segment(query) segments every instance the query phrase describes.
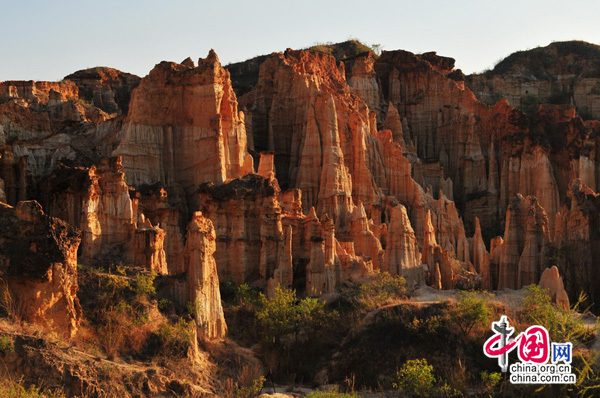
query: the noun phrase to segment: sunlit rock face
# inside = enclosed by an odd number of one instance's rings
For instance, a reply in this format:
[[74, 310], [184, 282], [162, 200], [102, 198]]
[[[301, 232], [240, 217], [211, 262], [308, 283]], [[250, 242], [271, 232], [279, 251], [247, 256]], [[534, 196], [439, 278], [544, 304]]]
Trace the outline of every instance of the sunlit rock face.
[[376, 58], [372, 52], [368, 52], [362, 54], [354, 59], [347, 74], [347, 79], [351, 92], [356, 95], [364, 101], [371, 111], [376, 113], [379, 118], [382, 114], [381, 106], [382, 98], [379, 85], [377, 81], [377, 76], [374, 69], [374, 65]]
[[211, 51], [206, 59], [200, 59], [197, 67], [190, 63], [180, 64], [169, 62], [161, 62], [144, 78], [133, 92], [128, 115], [121, 134], [121, 142], [112, 155], [122, 156], [128, 184], [135, 186], [158, 183], [167, 187], [180, 185], [186, 193], [192, 192], [198, 184], [209, 182], [222, 183], [230, 179], [242, 176], [244, 167], [248, 167], [246, 147], [246, 139], [243, 114], [237, 111], [237, 100], [232, 88], [228, 72], [222, 68], [215, 53]]
[[[563, 121], [553, 116], [554, 110], [540, 111], [537, 124], [526, 115], [510, 106], [506, 101], [499, 101], [492, 106], [481, 103], [464, 84], [464, 75], [453, 68], [455, 60], [430, 53], [418, 55], [403, 51], [383, 52], [374, 65], [387, 104], [388, 124], [394, 132], [394, 140], [409, 147], [413, 146], [419, 161], [434, 166], [423, 167], [416, 162], [414, 176], [416, 180], [445, 191], [447, 197], [453, 198], [464, 213], [467, 228], [474, 232], [475, 218], [479, 218], [483, 228], [488, 230], [504, 220], [504, 210], [516, 193], [536, 196], [546, 210], [552, 226], [559, 204], [561, 178], [560, 168], [566, 164], [555, 155], [559, 150], [552, 140], [553, 133]], [[570, 156], [580, 158], [577, 153]]]
[[597, 66], [597, 57], [600, 52], [600, 46], [579, 41], [569, 41], [567, 42], [554, 42], [547, 46], [514, 53], [499, 62], [493, 69], [484, 73], [467, 76], [466, 82], [474, 93], [484, 102], [492, 103], [503, 97], [508, 99], [511, 105], [518, 107], [535, 106], [539, 103], [572, 104], [576, 106], [580, 114], [596, 120], [600, 120], [600, 71]]
[[131, 97], [131, 92], [138, 86], [141, 79], [137, 76], [117, 70], [113, 68], [103, 67], [96, 67], [78, 71], [66, 76], [64, 80], [68, 80], [73, 82], [77, 85], [79, 92], [79, 97], [87, 101], [87, 102], [109, 114], [126, 114], [128, 110]]
[[555, 243], [557, 251], [554, 255], [557, 261], [557, 265], [564, 280], [564, 285], [572, 300], [576, 299], [580, 291], [586, 292], [595, 303], [600, 296], [600, 292], [595, 281], [598, 270], [597, 259], [600, 254], [597, 243], [598, 236], [600, 196], [580, 181], [576, 179], [570, 186], [568, 195], [556, 219]]
[[[371, 273], [384, 271], [405, 276], [411, 285], [427, 283], [442, 289], [460, 287], [465, 275], [486, 289], [522, 286], [536, 281], [555, 256], [567, 290], [584, 285], [583, 266], [575, 274], [555, 251], [574, 243], [564, 231], [575, 228], [565, 222], [565, 201], [572, 197], [568, 186], [577, 179], [594, 191], [600, 184], [600, 164], [596, 159], [600, 123], [582, 120], [570, 105], [544, 105], [526, 114], [503, 100], [486, 106], [465, 85], [465, 76], [454, 68], [454, 60], [434, 53], [385, 52], [379, 57], [366, 50], [336, 58], [320, 52], [287, 50], [254, 60], [252, 68], [259, 71], [238, 102], [229, 75], [213, 51], [196, 65], [189, 58], [181, 63], [161, 62], [143, 79], [108, 68], [94, 68], [74, 73], [61, 83], [7, 82], [0, 85], [0, 201], [11, 203], [30, 197], [39, 198], [48, 212], [82, 229], [80, 260], [85, 264], [117, 250], [130, 262], [155, 270], [174, 283], [171, 294], [181, 306], [199, 296], [210, 314], [216, 290], [189, 286], [214, 286], [214, 281], [195, 278], [190, 261], [210, 268], [212, 256], [218, 278], [265, 288], [272, 293], [277, 285], [299, 289], [314, 297], [333, 292], [337, 283], [362, 280]], [[197, 319], [208, 336], [223, 336], [223, 328], [216, 322]], [[207, 229], [203, 220], [210, 220], [215, 231], [213, 244]], [[570, 207], [569, 217], [583, 217]]]
[[518, 194], [511, 203], [507, 211], [506, 227], [502, 243], [492, 249], [491, 255], [494, 268], [497, 273], [497, 290], [506, 288], [517, 289], [530, 284], [538, 282], [542, 271], [550, 240], [550, 234], [548, 218], [545, 211], [536, 198], [532, 196], [524, 197]]
[[425, 282], [422, 274], [421, 259], [421, 255], [416, 237], [410, 223], [405, 207], [401, 205], [391, 208], [391, 219], [387, 231], [387, 245], [383, 263], [382, 270], [388, 272], [393, 275], [403, 275], [411, 286], [417, 284]]
[[[11, 81], [0, 82], [0, 155], [3, 159], [0, 163], [0, 177], [4, 180], [6, 202], [13, 205], [20, 200], [39, 197], [38, 184], [58, 167], [61, 162], [88, 167], [110, 154], [116, 144], [116, 134], [120, 129], [123, 118], [118, 110], [114, 112], [102, 109], [103, 103], [94, 103], [92, 98], [87, 96], [87, 85], [73, 76], [74, 80], [65, 79], [59, 82]], [[108, 68], [95, 68], [99, 71], [97, 77], [97, 90], [115, 90], [119, 93], [121, 106], [127, 106], [129, 95], [139, 78]], [[109, 96], [104, 95], [107, 102]], [[72, 76], [81, 74], [77, 72]], [[116, 82], [123, 78], [122, 82]]]
[[[81, 229], [83, 237], [80, 258], [80, 262], [96, 264], [118, 255], [116, 259], [126, 264], [133, 263], [153, 270], [162, 275], [173, 275], [165, 294], [183, 309], [190, 303], [196, 306], [198, 331], [203, 337], [211, 339], [224, 337], [227, 330], [221, 305], [217, 270], [214, 257], [215, 247], [215, 234], [212, 222], [196, 211], [187, 226], [185, 244], [181, 238], [182, 230], [178, 221], [182, 218], [181, 212], [167, 204], [164, 191], [139, 193], [126, 184], [120, 158], [111, 158], [92, 168], [59, 168], [47, 179], [45, 195], [49, 211]], [[145, 210], [150, 216], [163, 222], [164, 229], [144, 215]]]
[[0, 284], [2, 289], [6, 289], [12, 299], [11, 309], [15, 311], [14, 315], [28, 321], [53, 330], [69, 337], [75, 334], [79, 326], [81, 318], [81, 309], [77, 296], [77, 250], [81, 239], [74, 229], [65, 222], [48, 216], [43, 212], [41, 206], [35, 201], [19, 202], [15, 208], [0, 202]]
[[[262, 66], [257, 86], [240, 100], [251, 115], [254, 148], [274, 153], [275, 174], [282, 187], [302, 190], [302, 206], [304, 214], [314, 207], [318, 216], [326, 214], [334, 221], [336, 237], [341, 241], [352, 240], [356, 204], [362, 204], [366, 219], [372, 219], [375, 225], [390, 222], [393, 201], [398, 201], [405, 207], [418, 241], [422, 244], [425, 218], [428, 210], [433, 213], [442, 246], [466, 265], [469, 260], [469, 251], [462, 222], [452, 202], [442, 195], [438, 200], [413, 180], [410, 152], [393, 138], [405, 137], [401, 119], [397, 112], [386, 119], [386, 126], [391, 130], [377, 131], [376, 113], [371, 112], [367, 103], [375, 104], [382, 100], [371, 83], [375, 75], [372, 56], [367, 54], [355, 61], [351, 75], [354, 83], [346, 83], [344, 66], [330, 56], [313, 52], [289, 50], [282, 54], [275, 54], [266, 60]], [[376, 245], [370, 244], [370, 257], [376, 268], [381, 262], [381, 255], [377, 254]], [[441, 174], [435, 187], [451, 187], [451, 181]], [[355, 243], [354, 247], [365, 254], [365, 242]]]
[[221, 301], [216, 263], [213, 255], [215, 251], [215, 232], [211, 221], [203, 216], [201, 212], [195, 212], [187, 228], [186, 245], [184, 251], [184, 264], [187, 277], [187, 302], [192, 302], [196, 309], [195, 316], [201, 335], [211, 339], [224, 337], [227, 331]]
[[49, 214], [62, 219], [81, 230], [82, 236], [80, 258], [83, 263], [100, 261], [103, 256], [110, 255], [118, 246], [125, 257], [122, 261], [130, 261], [162, 273], [168, 272], [164, 247], [165, 231], [155, 225], [153, 226], [141, 213], [138, 220], [138, 207], [137, 200], [132, 200], [129, 186], [126, 184], [120, 157], [103, 160], [99, 165], [88, 168], [81, 167], [77, 168], [63, 167], [57, 169], [44, 183], [44, 204]]
[[371, 139], [368, 108], [351, 93], [345, 79], [343, 66], [338, 64], [333, 57], [306, 51], [288, 51], [284, 54], [276, 54], [266, 60], [261, 67], [258, 85], [241, 100], [252, 115], [252, 131], [255, 150], [266, 150], [274, 152], [275, 173], [282, 188], [297, 188], [303, 191], [303, 208], [305, 213], [314, 206], [319, 214], [326, 213], [333, 218], [338, 229], [345, 229], [353, 206], [353, 195], [365, 203], [372, 203], [374, 197], [373, 182], [367, 166], [368, 160], [367, 141]]
[[558, 268], [555, 266], [544, 270], [538, 283], [541, 288], [546, 289], [552, 300], [554, 302], [561, 308], [567, 310], [570, 308], [569, 299], [564, 286], [562, 277], [560, 276]]

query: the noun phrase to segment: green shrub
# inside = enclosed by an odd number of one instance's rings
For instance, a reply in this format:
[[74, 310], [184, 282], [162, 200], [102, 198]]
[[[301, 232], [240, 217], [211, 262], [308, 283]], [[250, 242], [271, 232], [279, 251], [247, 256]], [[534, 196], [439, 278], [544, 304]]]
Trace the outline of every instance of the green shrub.
[[433, 373], [433, 366], [429, 365], [428, 364], [426, 359], [416, 359], [412, 360], [408, 360], [397, 373], [397, 383], [394, 383], [394, 387], [404, 394], [413, 397], [428, 397], [433, 393], [435, 380]]
[[127, 275], [128, 267], [124, 265], [116, 265], [116, 272], [118, 275], [125, 276]]
[[190, 301], [189, 300], [186, 304], [185, 313], [191, 317], [191, 318], [195, 318], [197, 317], [198, 307], [197, 303]]
[[128, 353], [138, 353], [144, 347], [146, 339], [150, 333], [150, 327], [146, 313], [135, 308], [124, 301], [120, 301], [116, 305], [107, 307], [100, 310], [98, 316], [98, 320], [101, 326], [98, 327], [97, 331], [100, 344], [110, 359], [121, 354]]
[[130, 283], [126, 278], [113, 275], [98, 275], [98, 283], [99, 303], [98, 307], [103, 308], [113, 305], [121, 300], [129, 294], [132, 290]]
[[189, 350], [194, 343], [196, 322], [190, 321], [183, 318], [178, 318], [176, 323], [163, 323], [159, 328], [148, 334], [144, 341], [143, 351], [140, 351], [140, 358], [147, 360], [154, 358], [159, 358], [170, 361], [187, 357]]
[[365, 309], [370, 310], [378, 307], [393, 299], [406, 297], [407, 291], [405, 278], [399, 276], [395, 276], [385, 272], [379, 274], [371, 281], [360, 285], [358, 295], [358, 301]]
[[492, 392], [498, 383], [500, 383], [502, 379], [502, 374], [498, 372], [491, 372], [483, 371], [481, 374], [481, 379], [484, 392]]
[[0, 336], [0, 354], [6, 355], [7, 354], [14, 352], [14, 347], [11, 340], [8, 336]]
[[438, 315], [434, 315], [424, 318], [419, 318], [415, 316], [411, 322], [406, 324], [406, 328], [413, 334], [419, 336], [432, 336], [437, 334], [445, 329], [447, 322], [444, 316]]
[[251, 385], [247, 386], [241, 386], [236, 382], [231, 393], [227, 394], [228, 397], [233, 398], [254, 398], [259, 396], [264, 384], [265, 380], [265, 376], [260, 376], [252, 381]]
[[325, 304], [317, 299], [311, 298], [297, 299], [295, 290], [284, 289], [279, 286], [275, 288], [275, 293], [272, 298], [266, 299], [261, 293], [261, 306], [257, 311], [255, 315], [258, 324], [264, 341], [277, 344], [283, 336], [293, 333], [296, 339], [301, 335], [307, 337], [323, 326], [334, 317], [337, 316], [337, 312], [327, 312], [325, 308]]
[[158, 306], [159, 310], [165, 312], [169, 311], [173, 308], [173, 304], [172, 301], [166, 298], [163, 298], [158, 301]]
[[22, 379], [18, 381], [4, 375], [0, 375], [0, 397], [13, 398], [64, 398], [65, 394], [57, 390], [49, 390], [43, 391], [38, 387], [32, 385], [27, 388], [23, 385], [24, 383]]
[[264, 298], [259, 290], [250, 288], [248, 284], [244, 283], [239, 286], [236, 291], [235, 296], [235, 303], [238, 305], [245, 306], [251, 308], [255, 308], [261, 305]]
[[295, 291], [283, 289], [279, 285], [275, 290], [275, 296], [268, 300], [264, 300], [262, 308], [257, 311], [255, 315], [257, 322], [261, 328], [264, 337], [267, 341], [271, 340], [276, 341], [282, 336], [292, 331], [296, 324], [297, 319], [297, 315], [295, 307], [297, 301]]
[[[460, 391], [457, 390], [452, 387], [446, 382], [440, 387], [439, 388], [439, 394], [436, 395], [439, 396], [447, 398], [459, 398], [464, 397], [464, 394]], [[463, 388], [465, 387], [467, 386], [463, 386]]]
[[151, 297], [155, 295], [156, 291], [154, 285], [154, 280], [156, 277], [156, 272], [153, 270], [150, 274], [140, 273], [139, 272], [136, 276], [135, 291], [137, 296], [144, 296]]
[[[550, 296], [546, 290], [537, 285], [526, 286], [526, 292], [523, 301], [523, 308], [520, 314], [521, 321], [527, 326], [535, 324], [543, 326], [548, 330], [551, 341], [564, 342], [573, 342], [573, 353], [572, 372], [577, 375], [577, 383], [572, 385], [565, 385], [560, 387], [562, 396], [597, 396], [600, 389], [600, 375], [593, 365], [598, 358], [598, 354], [585, 347], [583, 343], [587, 343], [593, 338], [597, 328], [587, 329], [582, 319], [590, 311], [584, 310], [580, 313], [580, 305], [588, 299], [585, 295], [581, 294], [578, 301], [569, 309], [562, 309], [552, 304]], [[549, 387], [541, 386], [539, 390]]]
[[566, 310], [559, 308], [552, 304], [551, 298], [546, 290], [534, 284], [527, 287], [523, 303], [523, 309], [520, 315], [525, 323], [533, 325], [535, 324], [544, 326], [548, 330], [551, 340], [560, 342], [569, 341], [575, 345], [584, 340], [586, 340], [593, 331], [587, 331], [582, 320], [582, 315], [578, 311], [580, 303], [587, 299], [583, 294], [572, 309]]
[[262, 294], [260, 304], [254, 314], [254, 330], [261, 343], [262, 352], [269, 362], [269, 367], [277, 379], [284, 381], [292, 377], [298, 382], [310, 382], [314, 377], [317, 368], [315, 364], [322, 360], [324, 356], [336, 339], [335, 334], [340, 326], [335, 324], [340, 314], [336, 311], [327, 309], [324, 302], [313, 298], [298, 299], [294, 290], [283, 289], [278, 286], [275, 290], [273, 296], [268, 299]]
[[487, 327], [493, 310], [489, 304], [489, 296], [484, 293], [470, 292], [461, 291], [458, 296], [456, 305], [450, 310], [450, 319], [458, 325], [463, 335], [468, 336], [475, 325], [479, 325]]
[[158, 339], [160, 343], [159, 353], [166, 357], [183, 357], [186, 355], [189, 348], [194, 341], [194, 335], [195, 321], [187, 321], [183, 318], [179, 318], [176, 324], [172, 325], [167, 323], [163, 324], [160, 329], [156, 332], [154, 334]]

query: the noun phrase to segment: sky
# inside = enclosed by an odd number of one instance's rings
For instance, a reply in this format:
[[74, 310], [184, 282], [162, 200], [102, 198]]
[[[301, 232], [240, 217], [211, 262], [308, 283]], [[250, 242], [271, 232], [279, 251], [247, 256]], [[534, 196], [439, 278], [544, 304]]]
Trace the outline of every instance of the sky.
[[189, 56], [195, 59], [206, 56], [209, 50], [214, 47], [223, 65], [288, 48], [305, 48], [318, 43], [344, 41], [353, 37], [367, 44], [380, 44], [383, 50], [403, 49], [417, 53], [433, 51], [456, 59], [456, 66], [468, 74], [485, 70], [513, 52], [547, 45], [553, 41], [580, 40], [600, 44], [600, 0], [555, 1], [469, 0], [440, 1], [434, 0], [393, 1], [365, 0], [330, 1], [326, 0], [231, 0], [227, 1], [181, 0], [106, 0], [102, 1], [72, 0], [35, 1], [27, 0], [0, 1], [0, 80], [43, 80], [56, 81], [77, 70], [98, 66], [108, 66], [144, 77], [161, 60], [180, 62]]

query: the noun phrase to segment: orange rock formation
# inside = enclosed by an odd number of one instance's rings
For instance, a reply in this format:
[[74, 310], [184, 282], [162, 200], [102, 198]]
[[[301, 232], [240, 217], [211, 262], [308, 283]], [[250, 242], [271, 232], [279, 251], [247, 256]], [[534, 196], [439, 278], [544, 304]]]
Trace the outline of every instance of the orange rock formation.
[[0, 202], [0, 288], [4, 297], [12, 297], [4, 303], [9, 305], [13, 315], [45, 327], [49, 327], [59, 333], [70, 337], [75, 334], [79, 326], [81, 315], [81, 309], [77, 296], [77, 254], [80, 238], [73, 228], [64, 222], [47, 216], [36, 201], [23, 201], [14, 208]]
[[166, 187], [181, 187], [186, 194], [190, 194], [199, 184], [207, 182], [221, 183], [245, 174], [244, 170], [252, 171], [246, 149], [246, 139], [243, 113], [237, 111], [237, 101], [229, 79], [229, 73], [222, 68], [215, 53], [211, 51], [207, 58], [199, 60], [198, 66], [164, 62], [158, 64], [133, 92], [128, 115], [122, 131], [122, 140], [112, 156], [122, 156], [127, 182], [134, 186], [159, 183]]
[[547, 289], [552, 301], [556, 303], [560, 307], [567, 310], [570, 308], [568, 296], [564, 288], [562, 277], [560, 277], [558, 269], [556, 266], [553, 266], [544, 270], [542, 274], [538, 285], [542, 288]]
[[[370, 273], [384, 271], [405, 276], [411, 286], [424, 283], [446, 289], [461, 285], [461, 279], [478, 273], [483, 289], [517, 288], [538, 281], [543, 268], [557, 264], [569, 293], [581, 287], [595, 293], [590, 283], [595, 252], [588, 242], [594, 239], [595, 190], [600, 186], [600, 163], [596, 159], [600, 122], [583, 121], [572, 106], [542, 105], [534, 116], [516, 110], [504, 99], [491, 106], [481, 103], [466, 86], [463, 72], [454, 69], [454, 60], [431, 53], [417, 55], [404, 51], [383, 52], [380, 58], [369, 52], [345, 57], [343, 62], [320, 52], [289, 50], [251, 61], [260, 71], [240, 99], [240, 112], [229, 74], [212, 51], [195, 66], [190, 58], [179, 64], [161, 61], [143, 80], [105, 67], [77, 72], [61, 83], [0, 82], [0, 200], [13, 204], [30, 197], [40, 198], [48, 213], [82, 229], [80, 260], [86, 263], [118, 248], [128, 260], [164, 274], [165, 288], [179, 305], [195, 302], [202, 334], [211, 338], [223, 336], [226, 331], [218, 298], [218, 278], [265, 288], [271, 292], [277, 285], [299, 289], [312, 296], [330, 293], [340, 282], [359, 281]], [[579, 253], [571, 259], [559, 254], [572, 249]], [[504, 238], [494, 238], [504, 226]]]

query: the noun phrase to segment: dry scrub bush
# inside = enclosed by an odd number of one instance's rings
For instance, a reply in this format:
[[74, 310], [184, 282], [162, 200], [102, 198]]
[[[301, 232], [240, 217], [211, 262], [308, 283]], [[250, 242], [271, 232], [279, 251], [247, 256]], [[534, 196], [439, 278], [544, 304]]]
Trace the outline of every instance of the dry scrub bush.
[[367, 310], [371, 310], [392, 302], [402, 298], [406, 298], [407, 294], [406, 282], [405, 278], [384, 272], [376, 275], [373, 280], [370, 281], [359, 286], [359, 290], [357, 295], [357, 299], [361, 306]]
[[26, 387], [23, 378], [18, 379], [4, 372], [0, 376], [0, 397], [7, 398], [65, 398], [64, 393], [58, 390], [43, 390], [35, 385], [31, 385]]
[[243, 366], [241, 370], [239, 380], [235, 381], [231, 378], [227, 378], [223, 384], [223, 394], [225, 398], [253, 398], [259, 396], [265, 381], [265, 377], [259, 374], [256, 374], [256, 370], [248, 366]]
[[108, 358], [127, 355], [138, 357], [143, 356], [148, 339], [166, 320], [160, 313], [156, 307], [156, 303], [149, 300], [148, 294], [152, 294], [154, 275], [146, 276], [138, 276], [135, 280], [135, 288], [130, 284], [129, 277], [90, 272], [87, 276], [91, 282], [93, 297], [93, 307], [84, 307], [84, 313], [86, 317], [83, 335], [77, 340], [90, 351], [95, 351], [94, 340], [106, 354]]
[[7, 316], [12, 320], [16, 322], [20, 322], [23, 318], [24, 314], [23, 306], [18, 301], [12, 294], [6, 280], [0, 278], [0, 316], [3, 312]]

